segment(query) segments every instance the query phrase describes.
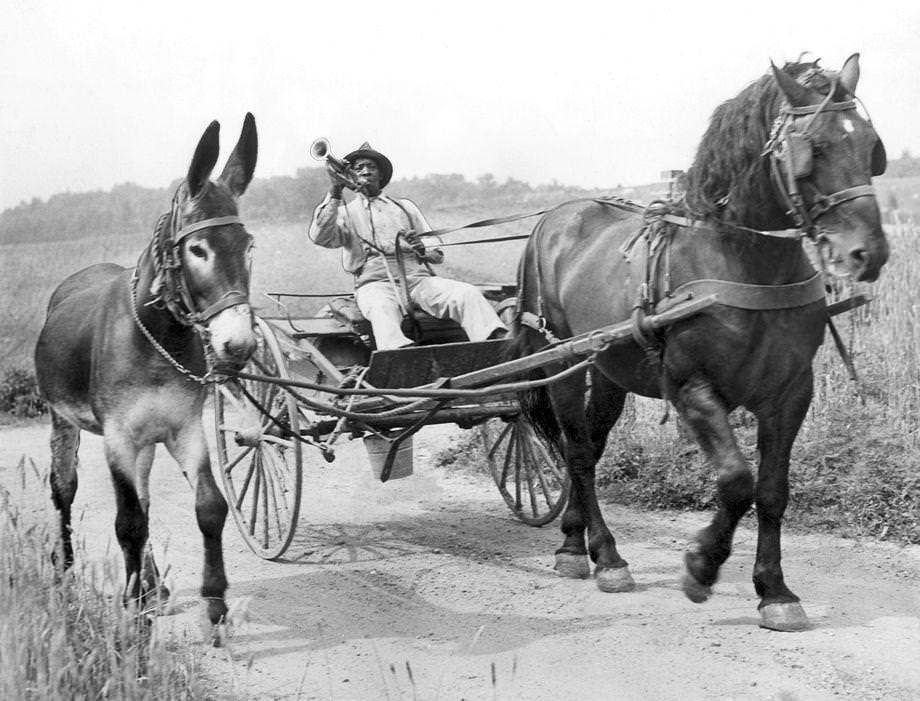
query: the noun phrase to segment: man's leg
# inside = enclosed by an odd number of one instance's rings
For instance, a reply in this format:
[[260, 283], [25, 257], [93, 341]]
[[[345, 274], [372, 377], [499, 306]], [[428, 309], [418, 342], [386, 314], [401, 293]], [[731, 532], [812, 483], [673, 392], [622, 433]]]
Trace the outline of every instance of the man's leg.
[[358, 307], [362, 314], [370, 321], [378, 350], [383, 350], [401, 347], [413, 343], [401, 331], [402, 315], [400, 311], [398, 298], [396, 292], [388, 281], [379, 281], [365, 284], [356, 289], [355, 296]]
[[441, 277], [434, 276], [410, 279], [410, 293], [413, 299], [420, 307], [433, 316], [440, 318], [450, 318], [460, 324], [471, 341], [479, 341], [487, 339], [497, 331], [507, 329], [491, 305], [476, 287], [467, 283]]

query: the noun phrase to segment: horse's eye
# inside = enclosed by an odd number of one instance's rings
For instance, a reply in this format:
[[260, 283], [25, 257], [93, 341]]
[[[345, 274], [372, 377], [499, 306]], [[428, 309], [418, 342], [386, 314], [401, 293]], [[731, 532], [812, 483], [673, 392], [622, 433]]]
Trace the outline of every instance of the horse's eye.
[[189, 247], [189, 251], [195, 256], [202, 259], [206, 258], [206, 251], [201, 245], [197, 244], [193, 244]]

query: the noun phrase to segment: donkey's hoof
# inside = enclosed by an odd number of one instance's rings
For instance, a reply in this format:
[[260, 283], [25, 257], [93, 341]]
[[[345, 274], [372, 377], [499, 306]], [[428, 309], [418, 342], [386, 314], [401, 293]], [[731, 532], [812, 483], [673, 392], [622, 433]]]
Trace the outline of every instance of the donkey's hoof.
[[796, 632], [808, 629], [810, 625], [807, 615], [799, 602], [769, 604], [760, 608], [761, 619], [760, 626], [767, 629], [784, 632]]
[[580, 555], [563, 552], [555, 555], [555, 569], [560, 576], [570, 578], [586, 579], [590, 577], [590, 568], [586, 554]]
[[[206, 599], [201, 601], [200, 608], [199, 623], [203, 641], [207, 644], [216, 647], [223, 647], [231, 632], [226, 620], [227, 607], [222, 599]], [[218, 614], [215, 621], [215, 614], [222, 609], [223, 613]]]
[[636, 585], [627, 566], [615, 568], [596, 568], [595, 577], [598, 589], [604, 592], [611, 593], [626, 592], [634, 590]]
[[160, 584], [143, 592], [141, 602], [142, 609], [145, 614], [157, 616], [160, 615], [167, 615], [171, 607], [171, 591], [164, 585]]
[[685, 572], [682, 581], [682, 588], [685, 595], [694, 603], [702, 603], [708, 600], [712, 593], [712, 587], [702, 584], [688, 572]]

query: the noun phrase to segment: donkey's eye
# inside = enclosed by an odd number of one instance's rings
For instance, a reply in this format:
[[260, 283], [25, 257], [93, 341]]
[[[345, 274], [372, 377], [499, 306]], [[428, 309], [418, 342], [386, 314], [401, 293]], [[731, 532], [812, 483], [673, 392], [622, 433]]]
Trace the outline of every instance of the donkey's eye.
[[206, 252], [204, 248], [198, 244], [192, 244], [189, 248], [190, 253], [197, 257], [202, 259], [206, 258]]

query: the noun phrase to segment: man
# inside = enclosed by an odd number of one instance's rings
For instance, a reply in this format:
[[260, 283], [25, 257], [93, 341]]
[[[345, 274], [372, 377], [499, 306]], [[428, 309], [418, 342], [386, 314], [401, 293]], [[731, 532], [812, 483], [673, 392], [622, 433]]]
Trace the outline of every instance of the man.
[[[408, 199], [393, 200], [382, 192], [392, 178], [393, 168], [389, 159], [366, 143], [345, 157], [357, 182], [348, 183], [335, 168], [329, 166], [330, 188], [324, 200], [316, 207], [308, 236], [319, 246], [343, 249], [343, 268], [355, 276], [355, 297], [359, 310], [370, 321], [378, 349], [391, 349], [414, 344], [401, 330], [402, 317], [413, 303], [431, 315], [440, 318], [448, 317], [460, 324], [471, 341], [503, 337], [508, 331], [490, 304], [474, 285], [433, 275], [431, 264], [441, 263], [445, 256], [439, 248], [427, 248], [418, 235], [432, 230], [418, 207]], [[358, 192], [348, 204], [342, 203], [342, 192], [346, 184]]]

